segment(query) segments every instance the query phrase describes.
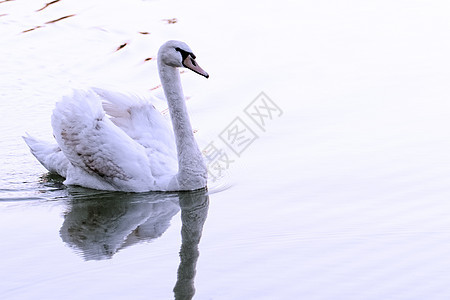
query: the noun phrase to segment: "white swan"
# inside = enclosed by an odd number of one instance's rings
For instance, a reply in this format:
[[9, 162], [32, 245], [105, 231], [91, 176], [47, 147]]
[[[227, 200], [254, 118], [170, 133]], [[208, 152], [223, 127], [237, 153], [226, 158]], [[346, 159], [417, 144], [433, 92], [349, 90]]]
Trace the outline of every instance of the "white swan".
[[207, 183], [207, 170], [193, 134], [181, 85], [178, 67], [186, 67], [207, 78], [210, 76], [195, 62], [195, 56], [185, 43], [177, 41], [168, 41], [160, 47], [158, 54], [158, 68], [161, 81], [168, 104], [174, 132], [159, 112], [149, 103], [138, 98], [94, 88], [88, 91], [74, 91], [73, 96], [64, 98], [57, 104], [52, 116], [53, 131], [57, 144], [52, 144], [35, 139], [28, 135], [24, 138], [32, 153], [47, 170], [57, 173], [66, 178], [64, 183], [68, 185], [77, 185], [94, 189], [131, 192], [160, 191], [193, 190], [205, 187]]

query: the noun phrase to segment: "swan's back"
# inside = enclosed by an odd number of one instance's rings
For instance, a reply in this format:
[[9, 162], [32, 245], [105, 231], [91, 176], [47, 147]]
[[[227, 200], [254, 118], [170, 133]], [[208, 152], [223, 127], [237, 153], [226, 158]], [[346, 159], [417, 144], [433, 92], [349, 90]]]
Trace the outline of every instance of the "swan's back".
[[114, 124], [122, 129], [129, 136], [144, 147], [150, 162], [152, 173], [157, 176], [161, 176], [168, 173], [175, 174], [177, 170], [177, 158], [174, 134], [169, 123], [155, 107], [147, 101], [136, 96], [126, 95], [121, 93], [95, 88], [94, 90], [102, 99], [102, 105], [104, 110]]
[[[134, 191], [163, 190], [167, 189], [168, 181], [176, 172], [176, 155], [174, 143], [171, 139], [170, 128], [164, 118], [151, 105], [137, 98], [96, 89], [95, 91], [74, 91], [73, 97], [65, 97], [57, 105], [52, 116], [52, 124], [55, 138], [64, 154], [70, 162], [65, 183], [106, 190]], [[102, 100], [105, 104], [106, 111], [110, 113], [110, 118], [102, 107]]]

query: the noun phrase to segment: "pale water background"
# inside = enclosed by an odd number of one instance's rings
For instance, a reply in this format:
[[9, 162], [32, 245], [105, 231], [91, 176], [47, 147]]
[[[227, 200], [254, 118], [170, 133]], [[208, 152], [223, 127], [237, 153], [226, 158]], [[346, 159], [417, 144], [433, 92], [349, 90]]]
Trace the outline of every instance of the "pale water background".
[[[0, 299], [170, 299], [177, 295], [192, 295], [195, 286], [195, 299], [450, 299], [450, 263], [450, 59], [450, 7], [446, 1], [264, 1], [260, 2], [226, 1], [212, 4], [204, 1], [60, 1], [44, 8], [46, 1], [17, 0], [0, 3], [0, 100]], [[42, 138], [51, 139], [50, 115], [56, 101], [75, 87], [101, 86], [144, 96], [159, 83], [154, 58], [161, 42], [173, 38], [186, 41], [193, 48], [202, 67], [212, 75], [208, 81], [188, 72], [182, 76], [193, 123], [202, 149], [213, 143], [232, 159], [224, 177], [210, 183], [209, 193], [111, 193], [64, 186], [59, 178], [49, 176], [29, 152], [21, 137], [26, 132]], [[238, 156], [218, 137], [237, 116], [259, 136]], [[283, 111], [268, 118], [261, 129], [243, 111], [263, 91]], [[162, 96], [158, 87], [152, 93]]]

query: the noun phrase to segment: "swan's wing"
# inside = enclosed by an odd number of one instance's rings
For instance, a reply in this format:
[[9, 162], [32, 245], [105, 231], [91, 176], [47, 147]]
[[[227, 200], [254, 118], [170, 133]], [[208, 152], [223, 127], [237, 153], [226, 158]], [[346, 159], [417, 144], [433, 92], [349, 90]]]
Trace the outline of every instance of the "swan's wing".
[[156, 108], [149, 102], [138, 97], [105, 90], [97, 88], [92, 88], [102, 99], [103, 108], [113, 123], [122, 129], [129, 136], [144, 147], [150, 162], [152, 172], [155, 176], [159, 176], [170, 173], [175, 174], [177, 170], [177, 158], [174, 134], [168, 122]]
[[71, 164], [68, 170], [66, 184], [75, 184], [91, 188], [128, 191], [143, 191], [157, 188], [144, 147], [132, 139], [122, 130], [112, 123], [103, 110], [98, 95], [90, 91], [74, 91], [73, 97], [65, 97], [57, 104], [52, 116], [52, 124], [55, 137], [61, 149]]
[[29, 147], [32, 153], [37, 159], [49, 172], [56, 173], [63, 177], [66, 177], [67, 171], [69, 165], [69, 161], [56, 143], [51, 143], [37, 139], [27, 134], [28, 135], [23, 137], [23, 138]]

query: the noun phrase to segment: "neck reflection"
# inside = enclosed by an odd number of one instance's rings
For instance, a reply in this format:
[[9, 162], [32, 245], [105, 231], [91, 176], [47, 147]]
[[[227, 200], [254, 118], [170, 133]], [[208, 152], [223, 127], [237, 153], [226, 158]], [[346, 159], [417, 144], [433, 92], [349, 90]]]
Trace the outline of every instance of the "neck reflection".
[[209, 204], [209, 197], [205, 190], [191, 192], [180, 193], [179, 201], [181, 209], [182, 229], [181, 228], [182, 243], [180, 251], [180, 264], [178, 270], [177, 282], [174, 288], [175, 299], [192, 299], [195, 293], [194, 280], [196, 272], [196, 265], [199, 255], [198, 245], [201, 237], [203, 228], [207, 215]]

